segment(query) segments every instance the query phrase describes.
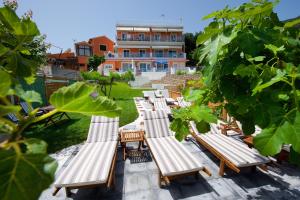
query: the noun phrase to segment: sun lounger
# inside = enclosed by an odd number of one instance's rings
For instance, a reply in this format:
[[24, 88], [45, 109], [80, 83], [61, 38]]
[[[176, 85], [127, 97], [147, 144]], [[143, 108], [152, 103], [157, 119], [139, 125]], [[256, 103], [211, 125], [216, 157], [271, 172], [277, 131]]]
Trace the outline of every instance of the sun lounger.
[[154, 91], [143, 91], [144, 98], [155, 98], [155, 94]]
[[162, 89], [164, 90], [157, 90], [153, 93], [155, 93], [155, 97], [160, 98], [169, 98], [169, 93], [167, 89]]
[[100, 116], [93, 115], [91, 119], [91, 123], [104, 123], [115, 122], [119, 122], [119, 117], [111, 118]]
[[183, 97], [177, 97], [177, 101], [179, 106], [182, 107], [182, 108], [191, 106], [191, 104], [192, 103], [185, 101]]
[[220, 159], [220, 166], [219, 175], [223, 177], [225, 166], [226, 166], [238, 173], [239, 173], [241, 168], [248, 167], [252, 167], [261, 166], [262, 169], [266, 169], [265, 166], [266, 163], [270, 162], [270, 159], [266, 157], [261, 155], [256, 149], [250, 148], [245, 144], [231, 137], [221, 134], [220, 130], [216, 129], [216, 126], [212, 126], [211, 132], [204, 134], [199, 133], [194, 122], [190, 122], [192, 136], [203, 146], [207, 149], [219, 159]]
[[171, 114], [172, 112], [171, 113], [171, 108], [167, 105], [165, 99], [163, 98], [159, 99], [154, 99], [153, 104], [154, 104], [154, 108], [157, 112], [157, 110], [162, 110], [166, 112], [167, 114]]
[[[55, 114], [48, 117], [41, 122], [42, 124], [43, 122], [44, 126], [53, 125], [51, 124], [56, 125], [56, 122], [60, 121], [64, 116], [68, 119], [70, 119], [66, 112], [59, 112]], [[30, 115], [28, 114], [34, 110], [34, 108], [26, 102], [20, 102], [20, 105], [27, 116]], [[41, 116], [45, 114], [51, 110], [43, 109], [41, 108], [36, 114], [36, 116]], [[54, 108], [55, 107], [49, 106], [46, 107], [48, 108], [52, 107], [53, 110]]]
[[118, 118], [114, 118], [110, 119], [103, 117], [98, 117], [94, 116], [91, 121], [100, 120], [100, 123], [95, 122], [91, 122], [88, 137], [86, 142], [77, 154], [63, 171], [59, 175], [54, 184], [56, 189], [53, 194], [54, 195], [63, 187], [65, 187], [68, 198], [71, 194], [70, 190], [73, 189], [83, 188], [96, 187], [100, 185], [106, 185], [109, 189], [114, 182], [114, 173], [116, 160], [116, 156], [118, 140], [118, 135], [119, 123]]
[[178, 142], [174, 136], [174, 132], [169, 129], [169, 122], [167, 114], [161, 111], [151, 111], [145, 112], [144, 119], [144, 125], [146, 136], [146, 142], [159, 169], [159, 185], [160, 187], [163, 180], [166, 185], [169, 185], [171, 179], [184, 175], [198, 175], [199, 171], [203, 170], [205, 172], [210, 175], [210, 173], [202, 164], [199, 160], [188, 152], [180, 142]]

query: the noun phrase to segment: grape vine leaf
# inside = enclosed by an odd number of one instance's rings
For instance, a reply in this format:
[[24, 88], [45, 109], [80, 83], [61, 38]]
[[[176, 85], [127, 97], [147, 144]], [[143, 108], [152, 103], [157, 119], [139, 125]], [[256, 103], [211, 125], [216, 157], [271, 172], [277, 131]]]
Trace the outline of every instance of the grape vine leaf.
[[257, 86], [253, 89], [252, 94], [253, 95], [254, 95], [259, 92], [260, 92], [264, 89], [271, 86], [272, 85], [278, 82], [286, 80], [285, 76], [286, 74], [286, 72], [279, 69], [277, 69], [276, 72], [276, 76], [271, 79], [271, 80], [267, 82], [262, 84], [260, 81]]
[[46, 154], [24, 153], [18, 153], [12, 150], [0, 150], [0, 193], [1, 199], [5, 200], [20, 199], [28, 200], [37, 199], [42, 191], [48, 187], [52, 182], [54, 175], [55, 170], [57, 166], [56, 162], [50, 157]]
[[280, 152], [282, 144], [282, 139], [281, 134], [280, 127], [276, 129], [275, 127], [270, 127], [272, 128], [268, 128], [264, 129], [258, 134], [254, 137], [254, 144], [256, 149], [263, 155], [274, 155]]
[[92, 97], [91, 94], [96, 91], [97, 87], [96, 85], [90, 85], [86, 83], [82, 82], [77, 82], [69, 86], [61, 88], [52, 94], [50, 98], [50, 103], [58, 110], [62, 112], [70, 112], [79, 113], [91, 116], [92, 115], [101, 115], [109, 117], [114, 117], [118, 116], [121, 110], [114, 101], [102, 96]]
[[5, 97], [8, 93], [10, 89], [11, 81], [9, 74], [2, 70], [0, 70], [0, 75], [1, 79], [0, 84], [0, 97]]

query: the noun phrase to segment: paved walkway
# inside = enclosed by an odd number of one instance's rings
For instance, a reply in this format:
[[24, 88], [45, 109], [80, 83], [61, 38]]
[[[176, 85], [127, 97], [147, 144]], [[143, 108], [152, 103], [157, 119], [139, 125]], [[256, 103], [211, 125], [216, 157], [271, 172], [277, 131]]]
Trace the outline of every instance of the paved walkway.
[[[237, 174], [229, 170], [224, 177], [218, 177], [219, 163], [214, 156], [200, 147], [192, 140], [187, 142], [183, 142], [184, 146], [193, 154], [201, 159], [204, 165], [208, 167], [213, 175], [208, 178], [204, 173], [198, 180], [193, 177], [186, 177], [183, 179], [173, 181], [169, 187], [160, 189], [158, 185], [158, 170], [153, 160], [147, 162], [133, 163], [128, 159], [124, 162], [122, 159], [121, 147], [118, 151], [118, 158], [116, 168], [116, 186], [114, 190], [108, 190], [103, 188], [72, 190], [74, 193], [71, 198], [66, 198], [63, 188], [54, 198], [51, 194], [55, 188], [52, 187], [44, 191], [39, 200], [61, 200], [65, 199], [86, 200], [102, 199], [115, 200], [120, 199], [131, 200], [150, 199], [148, 200], [195, 199], [207, 200], [216, 199], [286, 199], [290, 200], [295, 199], [300, 199], [300, 169], [283, 163], [280, 167], [270, 167], [268, 173], [263, 172], [258, 169], [254, 172], [247, 170]], [[66, 149], [54, 156], [59, 161], [60, 169], [64, 168], [78, 151], [80, 144]]]

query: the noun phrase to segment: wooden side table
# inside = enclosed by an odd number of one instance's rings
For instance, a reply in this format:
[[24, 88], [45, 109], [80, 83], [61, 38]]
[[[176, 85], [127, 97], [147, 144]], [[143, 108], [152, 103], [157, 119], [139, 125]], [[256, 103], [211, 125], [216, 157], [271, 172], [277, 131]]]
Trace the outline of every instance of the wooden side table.
[[123, 160], [126, 160], [127, 153], [126, 150], [126, 143], [129, 142], [139, 142], [138, 151], [140, 151], [140, 146], [141, 148], [142, 143], [144, 140], [144, 133], [146, 133], [142, 130], [124, 130], [120, 132], [120, 140], [122, 148], [123, 154]]

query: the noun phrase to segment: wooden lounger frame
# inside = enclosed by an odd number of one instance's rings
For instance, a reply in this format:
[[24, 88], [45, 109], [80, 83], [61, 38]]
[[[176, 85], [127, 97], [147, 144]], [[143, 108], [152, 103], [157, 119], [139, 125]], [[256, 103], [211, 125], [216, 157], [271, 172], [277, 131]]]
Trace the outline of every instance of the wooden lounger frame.
[[[79, 186], [75, 186], [65, 187], [66, 192], [66, 196], [69, 197], [72, 195], [71, 190], [74, 189], [91, 188], [98, 187], [102, 185], [106, 185], [107, 188], [110, 188], [115, 185], [115, 168], [116, 162], [117, 150], [117, 146], [116, 148], [112, 162], [112, 163], [109, 174], [108, 179], [106, 183], [96, 184], [87, 185]], [[55, 190], [52, 195], [55, 196], [62, 187], [56, 187]]]
[[220, 164], [219, 175], [222, 176], [224, 175], [225, 169], [226, 166], [231, 169], [237, 173], [238, 173], [242, 170], [240, 169], [243, 168], [256, 167], [257, 166], [261, 168], [262, 170], [267, 171], [266, 165], [264, 164], [255, 165], [251, 166], [239, 167], [237, 166], [229, 160], [218, 151], [211, 146], [206, 142], [199, 137], [197, 135], [191, 128], [190, 130], [191, 134], [199, 144], [203, 146], [208, 150], [220, 160]]
[[[158, 163], [155, 158], [156, 157], [152, 156], [159, 170], [159, 173], [158, 182], [160, 189], [162, 186], [162, 180], [166, 186], [170, 185], [170, 180], [191, 175], [194, 175], [196, 179], [197, 177], [198, 179], [199, 172], [202, 171], [208, 175], [209, 176], [211, 176], [212, 175], [210, 171], [205, 167], [203, 167], [203, 169], [199, 171], [199, 170], [191, 172], [184, 173], [176, 175], [170, 176], [163, 176], [159, 167]], [[147, 139], [145, 139], [147, 145], [150, 150], [151, 154], [154, 155], [147, 141]]]

